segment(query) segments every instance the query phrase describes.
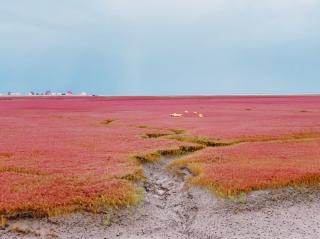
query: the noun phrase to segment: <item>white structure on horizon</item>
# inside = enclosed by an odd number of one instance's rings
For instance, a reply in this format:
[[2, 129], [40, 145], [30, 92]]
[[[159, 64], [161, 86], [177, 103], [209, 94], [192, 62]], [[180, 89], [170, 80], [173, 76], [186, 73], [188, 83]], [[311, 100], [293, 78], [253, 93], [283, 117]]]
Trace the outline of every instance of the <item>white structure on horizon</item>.
[[80, 95], [81, 96], [87, 96], [89, 95], [85, 92], [81, 92]]
[[62, 96], [63, 94], [64, 93], [56, 92], [52, 92], [51, 91], [50, 96]]
[[11, 96], [21, 96], [21, 93], [17, 92], [8, 92], [8, 95]]

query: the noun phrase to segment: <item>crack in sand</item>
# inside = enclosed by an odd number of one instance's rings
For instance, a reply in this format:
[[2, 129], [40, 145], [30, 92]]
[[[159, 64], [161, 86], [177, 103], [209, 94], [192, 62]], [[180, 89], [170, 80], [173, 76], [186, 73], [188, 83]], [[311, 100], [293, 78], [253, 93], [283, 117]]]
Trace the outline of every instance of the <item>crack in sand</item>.
[[[154, 163], [145, 164], [144, 167], [145, 174], [148, 179], [144, 186], [147, 193], [146, 197], [146, 201], [149, 205], [149, 207], [157, 209], [149, 212], [150, 213], [149, 218], [157, 218], [159, 222], [159, 226], [162, 230], [166, 230], [169, 227], [183, 235], [187, 235], [189, 226], [196, 214], [198, 209], [195, 200], [186, 183], [187, 179], [191, 175], [189, 170], [184, 169], [179, 172], [179, 176], [171, 173], [166, 169], [166, 167], [170, 161], [180, 157], [163, 157], [158, 162]], [[167, 217], [162, 217], [163, 213]], [[147, 224], [148, 217], [146, 221]]]

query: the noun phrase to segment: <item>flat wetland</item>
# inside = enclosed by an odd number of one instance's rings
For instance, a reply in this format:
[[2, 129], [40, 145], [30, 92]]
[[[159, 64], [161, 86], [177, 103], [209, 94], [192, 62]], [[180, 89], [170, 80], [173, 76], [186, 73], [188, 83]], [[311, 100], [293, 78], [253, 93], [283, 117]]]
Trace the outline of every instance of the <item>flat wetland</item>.
[[320, 205], [320, 123], [320, 96], [271, 96], [195, 97], [14, 97], [0, 100], [0, 230], [0, 238], [186, 238], [320, 238], [320, 217], [318, 213]]

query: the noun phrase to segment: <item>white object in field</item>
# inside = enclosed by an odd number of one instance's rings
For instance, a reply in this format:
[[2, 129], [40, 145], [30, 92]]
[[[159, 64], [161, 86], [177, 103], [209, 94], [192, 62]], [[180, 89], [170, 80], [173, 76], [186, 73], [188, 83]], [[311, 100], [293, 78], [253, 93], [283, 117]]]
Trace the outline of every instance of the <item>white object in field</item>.
[[198, 114], [198, 112], [194, 111], [193, 114]]
[[170, 116], [175, 117], [182, 117], [182, 114], [174, 113], [172, 114], [170, 114]]
[[201, 118], [205, 117], [203, 115], [203, 114], [202, 115], [201, 113], [197, 115]]
[[189, 111], [187, 110], [185, 110], [184, 113], [189, 113]]

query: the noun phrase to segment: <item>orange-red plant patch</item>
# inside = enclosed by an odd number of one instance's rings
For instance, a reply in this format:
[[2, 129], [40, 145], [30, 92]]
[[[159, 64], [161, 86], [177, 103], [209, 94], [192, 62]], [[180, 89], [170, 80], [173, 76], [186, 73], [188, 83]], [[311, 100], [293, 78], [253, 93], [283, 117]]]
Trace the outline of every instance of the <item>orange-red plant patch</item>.
[[[295, 184], [313, 184], [318, 183], [320, 123], [320, 96], [262, 97], [249, 97], [38, 97], [0, 98], [0, 214], [9, 215], [53, 215], [80, 210], [98, 211], [106, 207], [119, 207], [135, 204], [139, 199], [141, 192], [133, 183], [137, 180], [142, 179], [141, 166], [134, 156], [144, 156], [154, 152], [178, 152], [179, 147], [190, 144], [197, 144], [206, 148], [189, 156], [183, 162], [199, 175], [195, 178], [195, 182], [208, 186], [224, 194], [235, 194], [239, 192], [271, 187], [277, 187]], [[170, 117], [173, 111], [183, 115], [178, 118]], [[202, 118], [186, 112], [201, 112]]]
[[189, 158], [179, 160], [172, 163], [178, 167], [185, 166], [189, 166], [197, 175], [193, 180], [194, 183], [205, 186], [223, 195], [236, 195], [242, 192], [248, 192], [255, 190], [270, 188], [276, 188], [293, 185], [299, 186], [318, 185], [320, 182], [320, 140], [306, 140], [302, 141], [274, 142], [246, 143], [225, 147], [209, 148], [190, 156]]

